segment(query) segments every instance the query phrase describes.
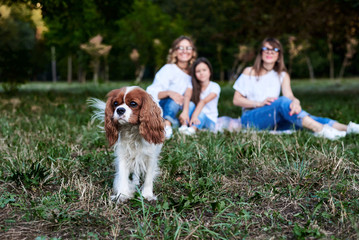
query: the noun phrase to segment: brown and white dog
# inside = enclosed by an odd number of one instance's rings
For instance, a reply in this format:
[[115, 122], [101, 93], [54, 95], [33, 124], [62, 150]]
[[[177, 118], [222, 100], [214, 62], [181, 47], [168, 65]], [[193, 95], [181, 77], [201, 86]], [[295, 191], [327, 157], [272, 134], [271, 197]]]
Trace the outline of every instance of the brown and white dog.
[[[132, 198], [136, 189], [140, 182], [142, 176], [144, 181], [141, 192], [143, 197], [149, 200], [156, 200], [156, 196], [153, 193], [153, 182], [158, 172], [158, 158], [161, 151], [162, 145], [165, 139], [164, 126], [161, 109], [148, 93], [139, 87], [133, 86], [112, 90], [107, 95], [108, 98], [106, 103], [100, 100], [92, 98], [90, 102], [93, 107], [97, 109], [94, 114], [93, 118], [104, 121], [104, 126], [107, 138], [110, 146], [114, 146], [115, 162], [115, 167], [116, 171], [113, 188], [114, 190], [113, 200], [122, 201]], [[133, 177], [130, 179], [131, 173]]]

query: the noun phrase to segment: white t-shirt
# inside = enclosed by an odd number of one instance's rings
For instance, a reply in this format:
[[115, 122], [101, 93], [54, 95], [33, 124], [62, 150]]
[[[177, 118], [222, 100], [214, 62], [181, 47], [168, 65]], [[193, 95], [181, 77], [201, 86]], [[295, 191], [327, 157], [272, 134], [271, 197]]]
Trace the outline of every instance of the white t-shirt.
[[220, 94], [221, 89], [219, 85], [217, 83], [210, 81], [209, 85], [207, 87], [200, 95], [200, 99], [202, 100], [207, 97], [210, 93], [215, 93], [217, 96], [209, 102], [203, 107], [202, 112], [210, 119], [215, 123], [216, 123], [218, 116], [218, 102]]
[[265, 100], [266, 98], [271, 97], [279, 97], [281, 90], [281, 85], [285, 76], [285, 72], [283, 72], [279, 75], [276, 71], [272, 70], [271, 71], [260, 77], [241, 74], [234, 84], [233, 88], [246, 98], [250, 100], [261, 102]]
[[191, 76], [182, 71], [176, 64], [166, 64], [157, 72], [153, 81], [152, 85], [148, 86], [146, 90], [149, 94], [151, 94], [156, 101], [159, 101], [158, 97], [158, 93], [162, 91], [169, 91], [167, 90], [175, 91], [183, 96], [187, 88], [192, 88]]

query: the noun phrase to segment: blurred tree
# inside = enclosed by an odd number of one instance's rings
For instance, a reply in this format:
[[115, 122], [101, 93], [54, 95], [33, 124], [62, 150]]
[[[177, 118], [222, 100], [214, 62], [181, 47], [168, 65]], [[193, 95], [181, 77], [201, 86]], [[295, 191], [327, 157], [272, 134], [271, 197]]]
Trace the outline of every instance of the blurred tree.
[[[80, 44], [86, 42], [90, 37], [95, 35], [104, 31], [104, 24], [102, 16], [97, 10], [97, 6], [93, 0], [80, 1], [74, 0], [41, 0], [33, 2], [40, 2], [44, 18], [49, 29], [49, 31], [46, 35], [47, 45], [56, 47], [57, 58], [61, 58], [63, 57], [67, 58], [67, 81], [72, 82], [72, 64], [74, 55], [77, 61], [78, 73], [81, 74], [88, 63], [84, 57], [79, 55]], [[84, 78], [82, 76], [78, 76], [79, 80]]]
[[[280, 39], [285, 47], [286, 58], [304, 58], [310, 74], [314, 78], [314, 69], [318, 64], [322, 67], [318, 72], [325, 69], [322, 59], [326, 54], [330, 75], [334, 77], [335, 63], [340, 58], [340, 54], [345, 55], [347, 39], [353, 38], [353, 33], [358, 36], [359, 15], [358, 14], [359, 3], [355, 0], [342, 1], [338, 0], [305, 0], [301, 1], [291, 0], [280, 0], [270, 1], [254, 0], [248, 1], [244, 0], [238, 1], [233, 0], [219, 1], [205, 1], [195, 0], [191, 1], [179, 0], [175, 1], [155, 0], [166, 12], [172, 14], [179, 13], [189, 23], [186, 27], [196, 39], [199, 52], [212, 60], [215, 69], [230, 69], [231, 63], [237, 61], [235, 53], [239, 45], [256, 46], [266, 37], [276, 37]], [[299, 46], [305, 43], [305, 49], [294, 56], [289, 54], [289, 36], [294, 36]], [[298, 66], [290, 66], [294, 75]], [[324, 38], [328, 44], [322, 45]], [[312, 60], [313, 56], [317, 58]]]
[[89, 42], [81, 45], [80, 47], [89, 54], [92, 58], [92, 63], [94, 70], [94, 75], [93, 79], [96, 84], [98, 83], [98, 80], [100, 68], [100, 60], [101, 56], [106, 58], [110, 51], [112, 47], [113, 46], [102, 44], [102, 39], [104, 38], [100, 35], [97, 35], [89, 40]]
[[358, 45], [358, 39], [351, 37], [353, 38], [348, 38], [346, 46], [346, 52], [341, 68], [339, 72], [338, 79], [342, 79], [344, 74], [345, 68], [350, 65], [350, 61], [353, 57], [356, 52], [356, 48]]
[[101, 14], [101, 17], [104, 23], [104, 26], [108, 36], [116, 32], [117, 26], [117, 25], [116, 21], [124, 17], [129, 13], [132, 11], [132, 5], [134, 1], [135, 0], [94, 0], [94, 4], [95, 3], [97, 8], [97, 12]]
[[134, 48], [130, 54], [130, 58], [133, 62], [135, 65], [136, 70], [135, 73], [136, 78], [135, 81], [136, 83], [140, 82], [143, 77], [144, 71], [144, 65], [139, 64], [139, 60], [140, 56], [139, 52]]
[[17, 4], [12, 4], [11, 7], [4, 5], [0, 5], [0, 39], [1, 37], [0, 46], [0, 79], [5, 90], [8, 91], [15, 91], [21, 83], [23, 83], [29, 79], [31, 75], [32, 67], [31, 63], [33, 50], [36, 43], [36, 28], [34, 23], [31, 18], [32, 13], [26, 4], [19, 3]]
[[236, 57], [234, 62], [233, 65], [229, 79], [230, 82], [234, 82], [239, 76], [242, 71], [246, 65], [247, 64], [254, 59], [255, 55], [255, 51], [253, 47], [250, 47], [246, 45], [239, 45], [238, 48], [238, 54], [235, 55]]
[[139, 56], [136, 60], [137, 67], [136, 70], [136, 76], [137, 82], [141, 80], [146, 65], [157, 69], [166, 63], [166, 57], [172, 41], [180, 35], [185, 33], [184, 28], [184, 23], [180, 16], [171, 17], [163, 12], [160, 7], [147, 0], [135, 0], [133, 3], [131, 12], [123, 18], [117, 21], [117, 25], [119, 29], [113, 41], [117, 43], [125, 52], [128, 60], [130, 60], [130, 54], [136, 49]]
[[[345, 56], [347, 48], [348, 39], [357, 38], [359, 31], [359, 16], [357, 13], [359, 9], [358, 1], [348, 0], [344, 1], [336, 0], [329, 0], [325, 1], [317, 0], [302, 0], [304, 1], [287, 2], [286, 5], [291, 10], [286, 12], [290, 14], [286, 19], [276, 15], [276, 23], [282, 21], [286, 26], [284, 30], [286, 34], [291, 34], [297, 38], [298, 42], [306, 42], [308, 49], [303, 52], [304, 56], [309, 58], [310, 51], [321, 52], [322, 56], [327, 56], [327, 68], [329, 71], [329, 77], [334, 79], [335, 71], [339, 71], [339, 67], [334, 67], [340, 62], [340, 58], [345, 60]], [[312, 61], [321, 61], [318, 57]], [[327, 44], [322, 44], [324, 39]], [[321, 73], [322, 76], [328, 75]]]
[[[247, 64], [252, 64], [247, 57], [239, 59], [238, 46], [245, 46], [249, 49], [257, 49], [258, 44], [266, 37], [276, 37], [281, 40], [285, 49], [285, 58], [294, 78], [311, 76], [314, 80], [314, 72], [317, 77], [332, 77], [359, 74], [359, 69], [349, 65], [357, 58], [358, 45], [352, 44], [359, 39], [359, 2], [355, 0], [276, 0], [272, 1], [252, 0], [213, 0], [209, 1], [195, 0], [190, 1], [182, 0], [171, 1], [165, 0], [88, 0], [84, 1], [68, 0], [1, 0], [7, 4], [26, 3], [30, 2], [35, 9], [40, 2], [47, 23], [50, 29], [46, 36], [47, 49], [50, 53], [49, 46], [56, 46], [59, 72], [63, 76], [67, 65], [68, 81], [72, 76], [71, 65], [77, 66], [78, 77], [83, 80], [90, 58], [79, 49], [80, 44], [87, 41], [91, 36], [101, 34], [108, 43], [113, 46], [108, 61], [113, 79], [132, 78], [135, 71], [137, 79], [148, 76], [165, 63], [167, 51], [173, 39], [183, 34], [188, 34], [195, 40], [199, 55], [207, 57], [211, 61], [215, 71], [215, 77], [221, 79], [234, 77]], [[304, 46], [295, 55], [289, 40], [291, 36], [295, 37], [295, 46]], [[136, 61], [131, 60], [130, 54], [135, 48], [139, 56]]]
[[237, 19], [237, 12], [240, 12], [241, 4], [234, 0], [221, 1], [221, 0], [206, 1], [198, 0], [189, 1], [183, 0], [178, 0], [173, 2], [163, 1], [157, 1], [170, 15], [180, 14], [186, 22], [186, 29], [196, 41], [196, 45], [200, 56], [205, 56], [212, 62], [214, 69], [218, 69], [220, 70], [215, 72], [219, 74], [220, 81], [225, 79], [226, 69], [231, 69], [235, 60], [236, 60], [235, 54], [238, 48], [238, 45], [245, 37], [238, 33], [244, 30], [242, 22]]

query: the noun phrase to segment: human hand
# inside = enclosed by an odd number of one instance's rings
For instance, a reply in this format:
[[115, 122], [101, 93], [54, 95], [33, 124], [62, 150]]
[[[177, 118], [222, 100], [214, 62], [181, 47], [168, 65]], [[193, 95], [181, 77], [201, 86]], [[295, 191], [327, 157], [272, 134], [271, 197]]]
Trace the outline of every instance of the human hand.
[[184, 96], [183, 96], [180, 94], [176, 92], [172, 91], [171, 91], [169, 95], [170, 98], [172, 99], [178, 104], [182, 106], [184, 101]]
[[270, 104], [276, 100], [278, 99], [274, 97], [269, 97], [267, 98], [263, 101], [261, 103], [260, 107], [267, 105], [272, 105]]
[[290, 110], [289, 115], [292, 116], [294, 114], [298, 114], [300, 113], [302, 109], [300, 103], [297, 99], [296, 99], [292, 101], [290, 105]]
[[201, 123], [201, 121], [196, 117], [192, 117], [191, 121], [190, 122], [190, 126], [195, 125], [197, 125]]
[[179, 116], [179, 118], [181, 125], [188, 125], [189, 123], [189, 117], [188, 113], [184, 112], [182, 112]]

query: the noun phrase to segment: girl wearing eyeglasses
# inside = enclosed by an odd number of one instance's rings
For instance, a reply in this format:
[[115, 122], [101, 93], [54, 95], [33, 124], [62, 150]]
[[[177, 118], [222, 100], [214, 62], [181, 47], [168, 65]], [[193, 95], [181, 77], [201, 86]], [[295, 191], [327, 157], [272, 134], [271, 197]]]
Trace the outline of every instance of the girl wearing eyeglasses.
[[[299, 101], [293, 94], [290, 83], [290, 78], [284, 63], [282, 44], [276, 38], [266, 38], [261, 45], [258, 54], [252, 67], [247, 67], [236, 81], [233, 87], [235, 90], [233, 101], [234, 105], [242, 107], [242, 114], [241, 118], [242, 126], [263, 130], [285, 130], [306, 128], [314, 132], [315, 136], [325, 137], [331, 140], [335, 140], [345, 136], [348, 133], [359, 133], [359, 125], [351, 122], [347, 125], [341, 124], [334, 120], [328, 118], [318, 117], [311, 115], [302, 109]], [[279, 95], [282, 91], [282, 96]]]
[[183, 108], [185, 101], [189, 102], [191, 97], [192, 87], [190, 72], [190, 68], [197, 56], [196, 50], [193, 41], [188, 36], [181, 36], [172, 43], [167, 59], [167, 63], [156, 73], [153, 83], [145, 90], [152, 95], [154, 99], [158, 101], [163, 111], [163, 116], [165, 120], [166, 127], [165, 128], [166, 136], [167, 140], [171, 137], [173, 132], [172, 127], [177, 127], [179, 123], [176, 117], [177, 113]]

